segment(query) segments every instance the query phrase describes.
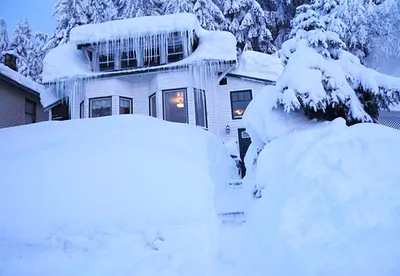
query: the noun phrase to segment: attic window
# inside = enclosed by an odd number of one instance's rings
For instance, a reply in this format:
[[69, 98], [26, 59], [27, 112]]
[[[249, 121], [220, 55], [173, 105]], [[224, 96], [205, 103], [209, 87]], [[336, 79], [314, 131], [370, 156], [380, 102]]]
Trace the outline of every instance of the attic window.
[[132, 50], [128, 50], [130, 51], [125, 51], [121, 53], [121, 68], [134, 68], [138, 66], [137, 59], [136, 51]]
[[159, 47], [158, 47], [151, 49], [147, 49], [145, 50], [144, 59], [144, 65], [147, 66], [156, 66], [160, 65], [160, 52]]
[[184, 50], [183, 45], [182, 36], [179, 32], [175, 32], [169, 37], [168, 42], [167, 59], [168, 63], [175, 62], [176, 62], [183, 59], [184, 55]]
[[102, 71], [110, 71], [114, 70], [114, 53], [100, 53], [99, 56], [99, 70]]

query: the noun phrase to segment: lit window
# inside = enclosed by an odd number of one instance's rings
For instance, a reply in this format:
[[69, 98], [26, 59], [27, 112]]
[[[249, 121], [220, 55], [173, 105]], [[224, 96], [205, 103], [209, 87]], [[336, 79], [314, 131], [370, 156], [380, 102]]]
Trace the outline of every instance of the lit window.
[[182, 36], [179, 32], [175, 32], [168, 38], [168, 42], [167, 59], [168, 63], [173, 62], [175, 62], [183, 59], [184, 53], [183, 47]]
[[119, 114], [132, 114], [132, 99], [128, 98], [126, 98], [120, 97], [119, 106]]
[[163, 91], [164, 113], [164, 120], [173, 122], [188, 123], [187, 116], [186, 90], [185, 88], [180, 90], [175, 90]]
[[28, 99], [25, 99], [25, 124], [35, 123], [36, 121], [36, 103]]
[[206, 104], [205, 91], [200, 89], [194, 89], [194, 99], [195, 107], [196, 125], [198, 126], [207, 127], [206, 108]]
[[137, 58], [136, 51], [132, 50], [128, 50], [130, 51], [125, 51], [121, 53], [121, 68], [136, 68], [137, 66]]
[[108, 116], [112, 114], [112, 101], [111, 97], [104, 97], [106, 98], [102, 98], [90, 99], [90, 117], [97, 117]]
[[252, 94], [251, 90], [248, 90], [244, 91], [235, 91], [231, 92], [231, 98], [232, 118], [234, 119], [238, 119], [242, 118], [243, 114], [245, 111], [248, 105], [252, 99]]
[[149, 115], [153, 117], [157, 117], [156, 99], [156, 93], [152, 94], [149, 98]]
[[112, 53], [100, 53], [99, 56], [99, 67], [100, 71], [109, 71], [114, 70], [114, 54]]

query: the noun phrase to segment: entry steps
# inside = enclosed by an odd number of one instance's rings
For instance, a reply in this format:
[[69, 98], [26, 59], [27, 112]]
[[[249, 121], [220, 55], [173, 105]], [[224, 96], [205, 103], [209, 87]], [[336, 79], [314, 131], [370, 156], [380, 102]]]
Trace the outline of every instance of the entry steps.
[[245, 223], [245, 216], [243, 211], [244, 209], [244, 195], [242, 179], [232, 179], [228, 181], [228, 185], [222, 188], [219, 192], [217, 197], [218, 199], [217, 204], [218, 216], [220, 220], [223, 224], [230, 225], [240, 225]]

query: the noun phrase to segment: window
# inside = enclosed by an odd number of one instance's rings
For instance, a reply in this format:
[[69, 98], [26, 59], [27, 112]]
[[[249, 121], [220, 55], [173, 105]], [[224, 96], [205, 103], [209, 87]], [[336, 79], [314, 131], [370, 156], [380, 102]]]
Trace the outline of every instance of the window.
[[90, 99], [90, 117], [97, 117], [108, 116], [112, 114], [112, 101], [111, 97], [103, 97], [105, 98], [100, 98]]
[[168, 41], [167, 58], [168, 63], [173, 62], [175, 62], [183, 59], [184, 55], [184, 51], [183, 47], [182, 36], [179, 32], [175, 32], [169, 37]]
[[132, 114], [132, 99], [128, 98], [126, 98], [120, 97], [119, 104], [119, 114]]
[[164, 120], [175, 122], [186, 123], [188, 122], [187, 117], [186, 89], [178, 89], [180, 90], [175, 90], [163, 91], [163, 98], [164, 116]]
[[157, 117], [156, 99], [156, 93], [152, 94], [149, 98], [149, 115], [153, 117]]
[[195, 107], [196, 125], [198, 126], [207, 127], [206, 107], [206, 104], [205, 91], [200, 89], [194, 89], [194, 99]]
[[252, 94], [251, 90], [248, 90], [244, 91], [235, 91], [231, 92], [231, 98], [232, 118], [234, 119], [238, 119], [242, 118], [243, 114], [252, 98]]
[[84, 118], [84, 102], [83, 100], [80, 104], [80, 118]]
[[100, 53], [99, 56], [99, 70], [102, 71], [109, 71], [114, 70], [114, 53]]
[[145, 50], [144, 59], [144, 66], [155, 66], [160, 65], [160, 51], [158, 47], [156, 48], [154, 48]]
[[130, 51], [125, 51], [121, 53], [121, 68], [135, 68], [138, 66], [137, 59], [136, 51], [132, 50], [128, 50]]
[[219, 85], [227, 85], [227, 78], [225, 78], [221, 79], [221, 81], [219, 83]]
[[36, 121], [36, 103], [28, 99], [25, 99], [25, 124], [35, 123]]

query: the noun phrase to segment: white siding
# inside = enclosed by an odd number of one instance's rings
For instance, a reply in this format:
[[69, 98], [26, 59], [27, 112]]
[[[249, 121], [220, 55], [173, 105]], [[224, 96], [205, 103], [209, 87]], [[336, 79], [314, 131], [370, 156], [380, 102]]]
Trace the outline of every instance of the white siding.
[[[265, 87], [265, 84], [258, 82], [247, 80], [243, 80], [235, 78], [229, 77], [227, 79], [227, 85], [220, 85], [217, 93], [218, 117], [219, 127], [215, 132], [225, 141], [229, 140], [233, 138], [237, 140], [238, 138], [238, 128], [243, 128], [244, 126], [242, 119], [232, 119], [232, 114], [230, 96], [230, 91], [248, 90], [252, 90], [252, 97], [255, 98], [258, 92]], [[228, 124], [230, 127], [230, 133], [228, 134], [225, 133], [225, 129]]]

